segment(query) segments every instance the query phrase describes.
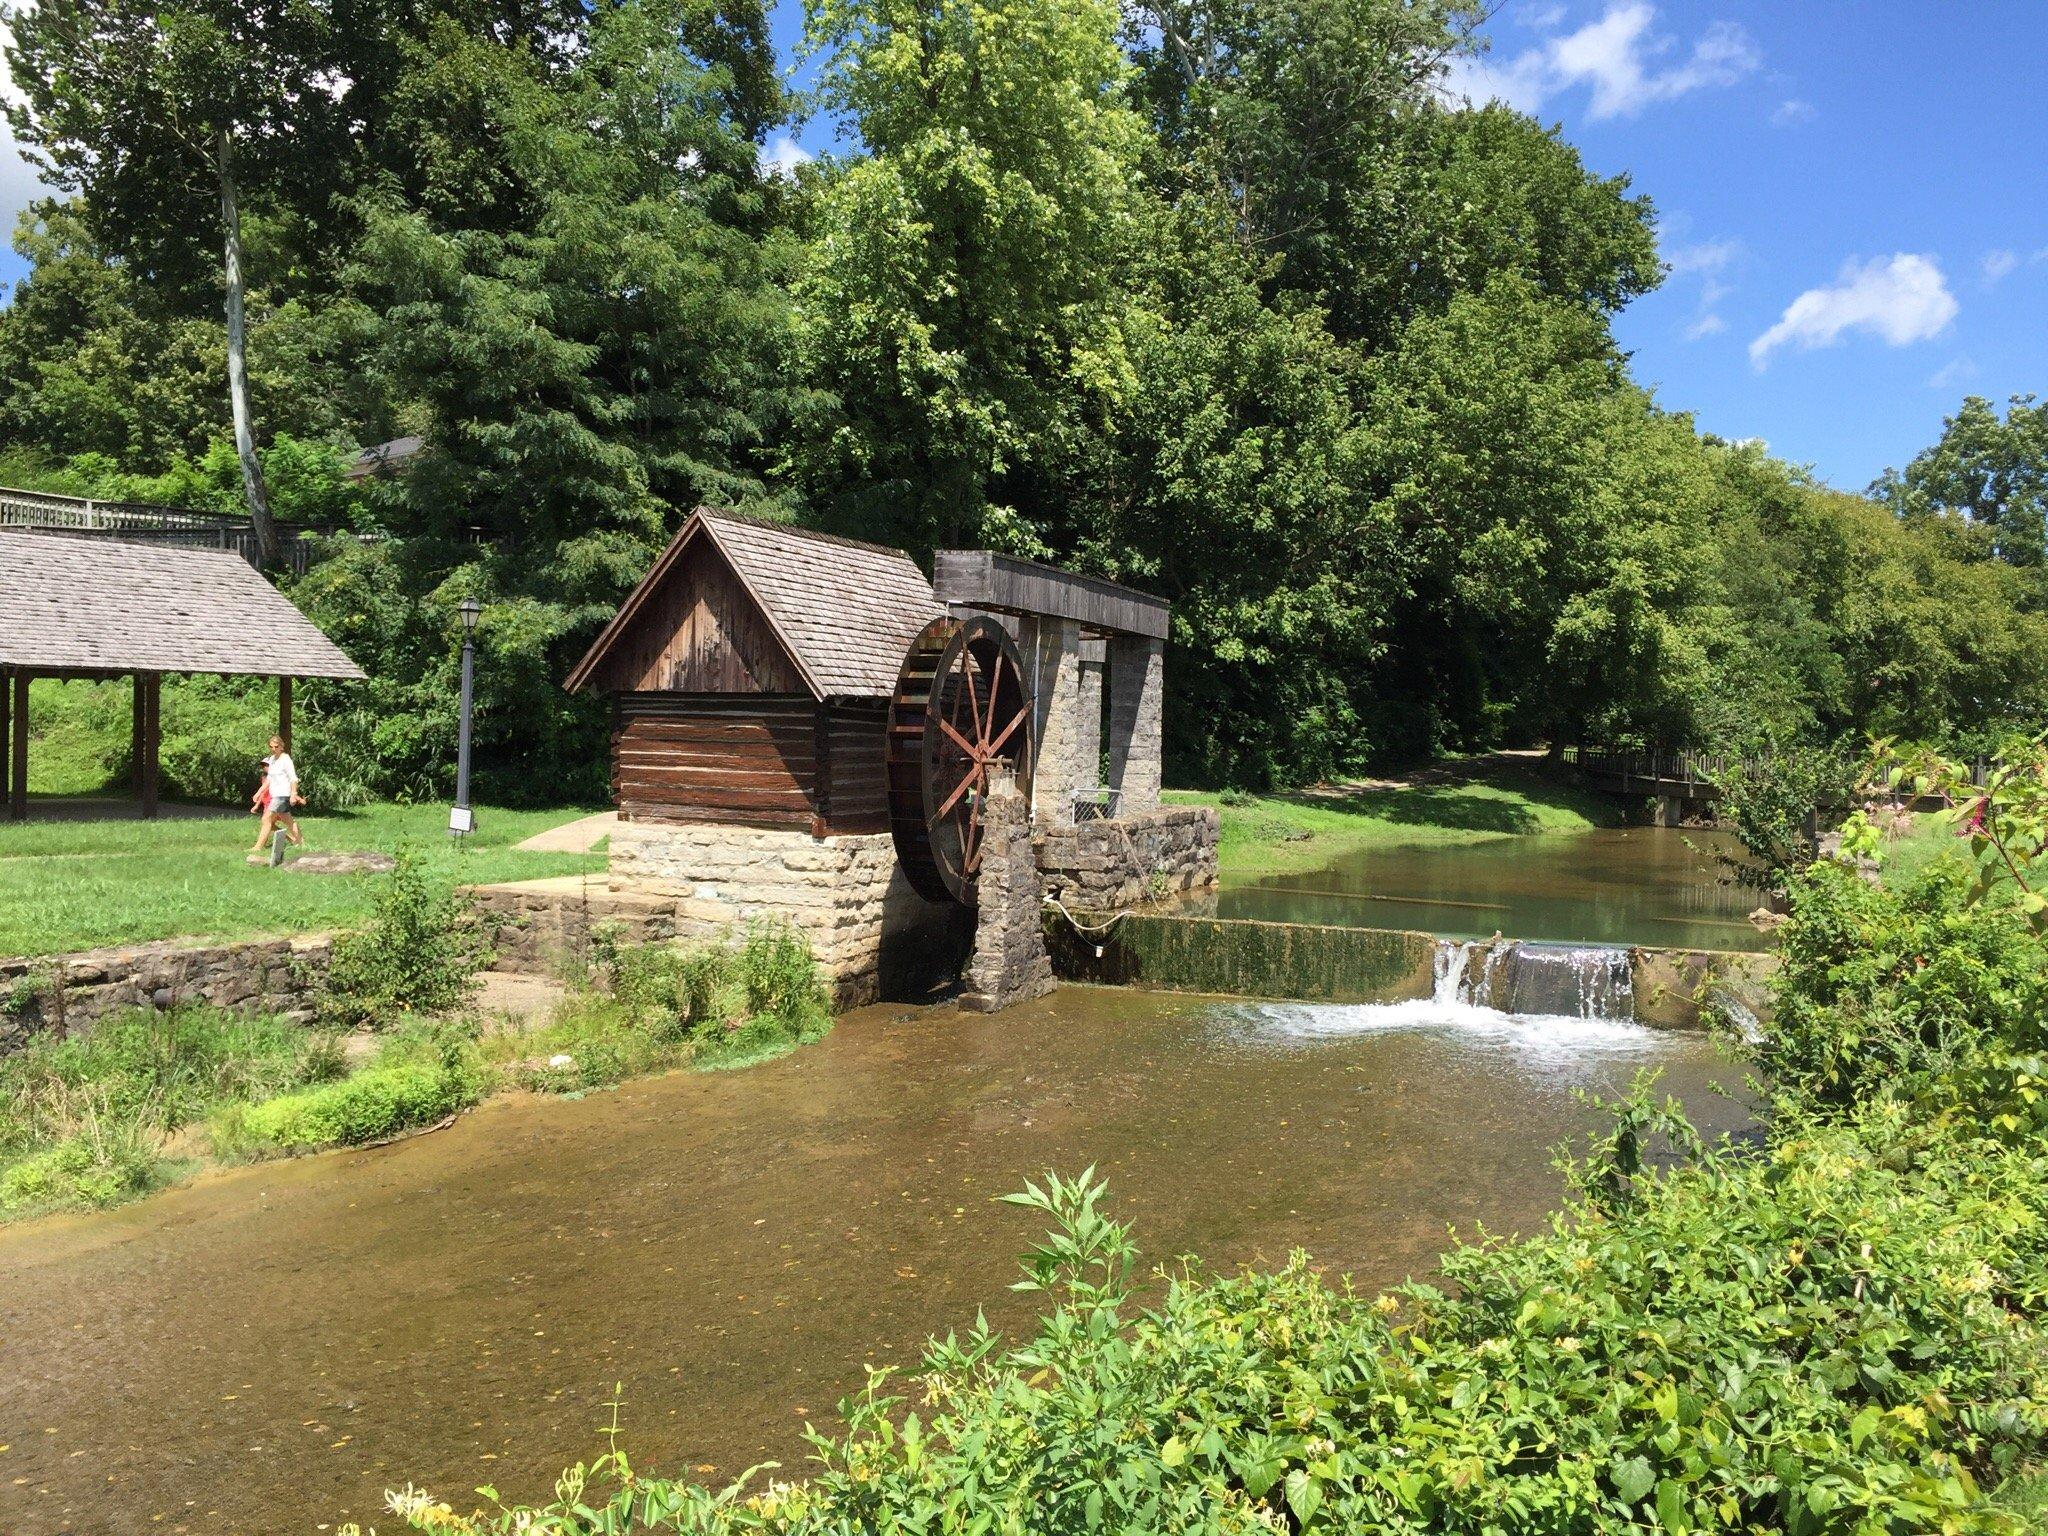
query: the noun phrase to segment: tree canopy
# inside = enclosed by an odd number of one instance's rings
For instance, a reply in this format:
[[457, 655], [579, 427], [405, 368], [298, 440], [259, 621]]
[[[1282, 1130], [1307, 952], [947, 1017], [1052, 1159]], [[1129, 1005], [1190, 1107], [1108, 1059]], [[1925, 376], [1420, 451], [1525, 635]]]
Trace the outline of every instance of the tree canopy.
[[[0, 320], [0, 479], [233, 508], [253, 468], [280, 512], [358, 534], [298, 589], [377, 674], [372, 688], [307, 699], [313, 720], [370, 787], [427, 792], [445, 770], [453, 603], [486, 601], [481, 757], [501, 794], [597, 790], [597, 720], [553, 684], [693, 504], [708, 500], [911, 548], [983, 542], [1128, 581], [1174, 601], [1167, 724], [1174, 773], [1206, 782], [1292, 783], [1417, 754], [1578, 737], [1697, 743], [1881, 731], [1957, 739], [2037, 716], [2048, 697], [2048, 406], [1967, 400], [1935, 444], [1858, 498], [1754, 449], [1711, 440], [1632, 381], [1611, 318], [1661, 280], [1655, 209], [1622, 178], [1592, 174], [1561, 134], [1507, 108], [1449, 101], [1442, 76], [1485, 17], [1465, 0], [813, 0], [814, 93], [785, 94], [760, 0], [603, 0], [594, 6], [433, 0], [426, 6], [48, 0], [14, 19], [15, 127], [69, 189], [29, 210], [14, 238], [32, 268]], [[240, 203], [249, 453], [233, 445], [219, 199], [224, 124]], [[792, 172], [766, 168], [763, 146], [801, 110], [830, 114], [843, 147]], [[408, 432], [428, 443], [407, 472], [356, 486], [341, 475], [352, 450]]]

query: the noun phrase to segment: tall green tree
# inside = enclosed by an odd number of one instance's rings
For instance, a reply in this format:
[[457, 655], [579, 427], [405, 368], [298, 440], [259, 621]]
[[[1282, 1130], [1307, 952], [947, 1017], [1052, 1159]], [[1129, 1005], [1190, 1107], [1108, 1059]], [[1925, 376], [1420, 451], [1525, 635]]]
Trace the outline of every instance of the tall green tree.
[[190, 281], [201, 264], [202, 230], [213, 225], [226, 327], [225, 365], [233, 433], [251, 517], [266, 564], [277, 558], [278, 542], [258, 457], [247, 366], [247, 276], [244, 263], [243, 206], [252, 189], [317, 203], [336, 188], [335, 175], [346, 163], [348, 80], [334, 68], [335, 13], [313, 0], [178, 0], [169, 6], [122, 0], [43, 0], [8, 13], [13, 38], [7, 56], [22, 99], [7, 109], [16, 135], [44, 171], [78, 193], [101, 241], [163, 282]]
[[1903, 472], [1888, 469], [1871, 490], [1903, 517], [1945, 515], [1961, 518], [1989, 530], [1998, 556], [2017, 565], [2040, 566], [2048, 559], [2048, 403], [2029, 395], [2012, 395], [2002, 421], [1993, 405], [1982, 397], [1968, 396], [1956, 414], [1945, 419], [1939, 440], [1913, 458]]
[[797, 291], [806, 376], [821, 393], [805, 422], [800, 468], [822, 511], [833, 521], [919, 548], [969, 539], [1042, 551], [1042, 533], [1004, 497], [1004, 476], [1070, 446], [1080, 418], [1099, 413], [1129, 386], [1120, 279], [1130, 242], [1143, 123], [1125, 103], [1115, 0], [820, 0], [811, 10], [811, 44], [824, 55], [821, 94], [867, 151], [826, 169], [809, 215], [810, 254]]
[[592, 13], [579, 46], [556, 57], [524, 40], [473, 34], [444, 17], [414, 42], [393, 93], [393, 134], [414, 149], [397, 180], [418, 194], [378, 189], [361, 200], [365, 239], [350, 272], [352, 291], [376, 316], [377, 368], [404, 395], [430, 451], [380, 492], [389, 529], [454, 547], [481, 539], [511, 589], [589, 607], [616, 602], [681, 515], [702, 499], [755, 508], [775, 502], [763, 481], [785, 395], [787, 314], [776, 238], [761, 233], [777, 189], [759, 176], [754, 135], [766, 114], [718, 52], [744, 51], [723, 28], [712, 33], [728, 47], [701, 50], [704, 18], [739, 17], [738, 32], [766, 48], [760, 5], [677, 0], [627, 0]]

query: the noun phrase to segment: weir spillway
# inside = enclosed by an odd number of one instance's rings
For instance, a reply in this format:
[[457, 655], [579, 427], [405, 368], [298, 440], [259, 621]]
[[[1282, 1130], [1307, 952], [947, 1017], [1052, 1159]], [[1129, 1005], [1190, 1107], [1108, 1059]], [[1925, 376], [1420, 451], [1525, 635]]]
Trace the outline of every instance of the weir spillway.
[[1099, 931], [1084, 931], [1056, 913], [1048, 916], [1047, 936], [1055, 967], [1063, 979], [1164, 990], [1275, 1000], [1370, 1004], [1420, 1002], [1483, 1008], [1517, 1016], [1598, 1019], [1677, 1028], [1698, 1027], [1704, 1007], [1731, 998], [1738, 1013], [1754, 1014], [1763, 1004], [1764, 979], [1776, 962], [1770, 955], [1727, 951], [1533, 942], [1504, 938], [1463, 942], [1416, 931], [1225, 919], [1161, 908], [1129, 912]]

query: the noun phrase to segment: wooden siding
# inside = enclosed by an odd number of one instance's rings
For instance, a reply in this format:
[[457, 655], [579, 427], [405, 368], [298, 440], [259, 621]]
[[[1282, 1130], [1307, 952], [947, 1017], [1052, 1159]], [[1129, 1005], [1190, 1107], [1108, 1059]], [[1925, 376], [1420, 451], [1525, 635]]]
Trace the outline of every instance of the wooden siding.
[[717, 694], [645, 691], [615, 695], [612, 791], [625, 819], [801, 829], [821, 835], [882, 832], [889, 828], [882, 744], [887, 704], [864, 700], [834, 700], [820, 706], [807, 695]]
[[624, 693], [654, 691], [738, 695], [778, 695], [804, 693], [807, 687], [764, 615], [710, 541], [701, 539], [644, 604], [601, 662], [599, 686]]

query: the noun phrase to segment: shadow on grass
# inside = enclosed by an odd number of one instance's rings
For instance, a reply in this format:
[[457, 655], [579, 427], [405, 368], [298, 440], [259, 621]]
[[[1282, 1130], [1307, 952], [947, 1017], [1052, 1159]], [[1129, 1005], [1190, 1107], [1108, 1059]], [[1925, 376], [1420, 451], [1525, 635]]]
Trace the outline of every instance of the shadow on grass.
[[1482, 760], [1467, 767], [1445, 768], [1427, 780], [1396, 787], [1342, 787], [1284, 795], [1289, 803], [1375, 819], [1389, 824], [1507, 835], [1531, 833], [1543, 829], [1543, 810], [1581, 815], [1598, 826], [1621, 820], [1621, 803], [1583, 790], [1539, 764]]
[[1542, 825], [1531, 807], [1516, 801], [1469, 794], [1467, 786], [1364, 790], [1347, 793], [1287, 797], [1295, 803], [1378, 820], [1393, 824], [1509, 834], [1533, 832]]

